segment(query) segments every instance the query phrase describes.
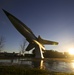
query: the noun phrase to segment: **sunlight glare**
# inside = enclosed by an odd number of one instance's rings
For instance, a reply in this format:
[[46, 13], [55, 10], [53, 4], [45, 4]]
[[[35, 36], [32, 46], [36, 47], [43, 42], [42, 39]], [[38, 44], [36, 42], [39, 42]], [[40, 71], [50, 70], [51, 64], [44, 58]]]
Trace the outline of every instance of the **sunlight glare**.
[[74, 48], [70, 48], [68, 52], [70, 53], [68, 54], [74, 55]]
[[74, 61], [72, 64], [72, 68], [74, 68]]

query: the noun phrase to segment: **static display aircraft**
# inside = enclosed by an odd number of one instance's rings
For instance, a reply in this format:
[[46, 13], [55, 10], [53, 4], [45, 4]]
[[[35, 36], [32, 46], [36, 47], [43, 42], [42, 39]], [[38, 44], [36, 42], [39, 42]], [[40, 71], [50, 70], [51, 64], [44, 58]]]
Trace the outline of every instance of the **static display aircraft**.
[[35, 58], [43, 58], [41, 59], [45, 58], [43, 56], [43, 52], [45, 49], [44, 45], [49, 45], [47, 44], [52, 45], [58, 45], [58, 42], [50, 41], [42, 39], [40, 36], [36, 37], [33, 32], [32, 32], [30, 28], [29, 28], [22, 22], [11, 14], [5, 10], [3, 9], [4, 12], [7, 16], [15, 28], [24, 36], [29, 43], [29, 44], [26, 49], [26, 51], [29, 51], [34, 48], [35, 52]]

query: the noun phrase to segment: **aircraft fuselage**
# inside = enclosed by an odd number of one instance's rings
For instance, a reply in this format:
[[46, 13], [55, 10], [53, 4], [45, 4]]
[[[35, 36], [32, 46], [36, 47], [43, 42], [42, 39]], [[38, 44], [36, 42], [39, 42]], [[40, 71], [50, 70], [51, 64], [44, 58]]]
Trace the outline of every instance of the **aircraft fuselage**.
[[35, 42], [32, 40], [37, 40], [37, 38], [29, 28], [23, 23], [12, 15], [7, 12], [4, 10], [6, 14], [16, 29], [25, 37], [28, 42]]

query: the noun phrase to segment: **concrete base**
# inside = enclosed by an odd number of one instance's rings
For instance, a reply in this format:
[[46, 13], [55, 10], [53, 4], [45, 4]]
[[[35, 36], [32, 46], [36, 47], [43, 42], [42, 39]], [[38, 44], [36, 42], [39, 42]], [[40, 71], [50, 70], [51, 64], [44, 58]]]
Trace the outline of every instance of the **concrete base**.
[[40, 47], [37, 45], [36, 44], [35, 51], [35, 58], [44, 59], [43, 53], [41, 47]]

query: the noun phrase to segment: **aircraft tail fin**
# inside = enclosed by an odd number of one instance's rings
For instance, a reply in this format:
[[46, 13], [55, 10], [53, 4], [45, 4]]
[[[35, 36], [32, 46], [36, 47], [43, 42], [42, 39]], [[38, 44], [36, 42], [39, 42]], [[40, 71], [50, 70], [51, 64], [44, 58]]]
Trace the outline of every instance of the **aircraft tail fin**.
[[46, 45], [50, 44], [51, 45], [58, 45], [58, 42], [53, 41], [45, 40], [40, 37], [40, 34], [38, 37], [38, 40], [41, 44]]

